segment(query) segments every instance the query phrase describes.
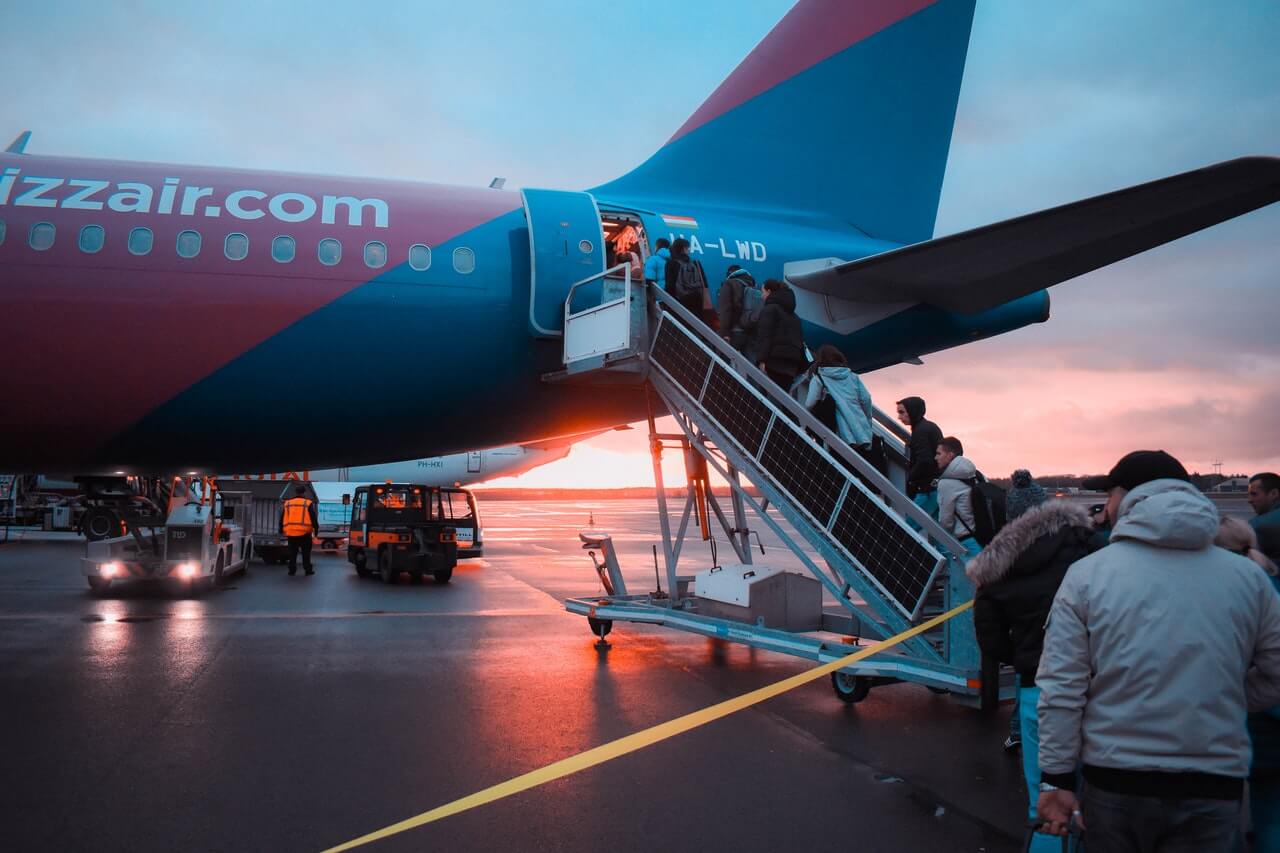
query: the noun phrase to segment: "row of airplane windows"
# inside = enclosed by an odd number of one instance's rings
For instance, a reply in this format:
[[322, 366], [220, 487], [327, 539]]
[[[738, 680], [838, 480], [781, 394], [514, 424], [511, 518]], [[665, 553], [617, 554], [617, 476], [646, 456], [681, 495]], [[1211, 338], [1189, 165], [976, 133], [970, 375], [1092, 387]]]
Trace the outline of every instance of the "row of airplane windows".
[[[36, 251], [44, 251], [54, 246], [56, 227], [50, 222], [37, 222], [30, 227], [27, 244]], [[130, 229], [126, 246], [131, 254], [144, 257], [152, 251], [154, 238], [152, 230], [144, 226]], [[100, 251], [105, 243], [105, 231], [102, 226], [90, 224], [80, 228], [78, 243], [80, 251], [90, 254]], [[176, 252], [181, 258], [194, 258], [201, 252], [203, 238], [198, 230], [184, 230], [177, 235]], [[316, 246], [317, 258], [322, 265], [333, 266], [341, 262], [344, 246], [337, 238], [322, 238]], [[247, 258], [250, 240], [244, 233], [234, 232], [227, 235], [223, 242], [223, 253], [229, 260], [238, 261]], [[283, 235], [272, 238], [271, 257], [279, 263], [290, 263], [295, 259], [297, 247], [294, 237]], [[387, 265], [388, 255], [386, 244], [379, 241], [368, 241], [363, 246], [363, 261], [368, 268], [377, 269]], [[407, 260], [412, 270], [423, 271], [430, 269], [433, 251], [425, 244], [420, 243], [409, 246]], [[476, 261], [473, 249], [458, 246], [453, 252], [452, 262], [454, 271], [464, 275], [474, 272]], [[5, 222], [0, 218], [0, 245], [5, 241]]]

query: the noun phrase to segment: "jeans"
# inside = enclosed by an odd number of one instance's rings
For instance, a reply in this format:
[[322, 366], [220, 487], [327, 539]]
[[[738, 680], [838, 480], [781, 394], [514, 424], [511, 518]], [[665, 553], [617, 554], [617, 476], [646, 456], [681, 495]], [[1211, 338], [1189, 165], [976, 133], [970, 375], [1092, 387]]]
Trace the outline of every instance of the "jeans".
[[[1029, 799], [1028, 818], [1036, 817], [1039, 793], [1040, 771], [1038, 760], [1038, 718], [1037, 709], [1040, 690], [1034, 687], [1018, 688], [1015, 717], [1019, 720], [1022, 741], [1021, 758]], [[1031, 853], [1060, 853], [1062, 848], [1060, 837], [1036, 832], [1029, 849]]]
[[[913, 502], [925, 512], [936, 520], [939, 513], [939, 507], [936, 490], [927, 492], [919, 492], [912, 498]], [[921, 529], [919, 525], [913, 520], [907, 519], [910, 526], [917, 531]]]
[[1120, 794], [1102, 790], [1086, 783], [1081, 806], [1086, 827], [1086, 845], [1089, 853], [1231, 853], [1238, 840], [1242, 801], [1192, 798], [1165, 798]]
[[[1022, 707], [1020, 677], [1015, 675], [1015, 686], [1014, 701], [1009, 722], [1009, 736], [1021, 739], [1022, 733], [1020, 716]], [[1036, 709], [1032, 709], [1033, 714]]]
[[965, 557], [966, 562], [977, 556], [978, 553], [982, 550], [982, 546], [978, 543], [976, 539], [972, 537], [966, 537], [959, 540], [960, 544], [964, 547], [966, 552]]

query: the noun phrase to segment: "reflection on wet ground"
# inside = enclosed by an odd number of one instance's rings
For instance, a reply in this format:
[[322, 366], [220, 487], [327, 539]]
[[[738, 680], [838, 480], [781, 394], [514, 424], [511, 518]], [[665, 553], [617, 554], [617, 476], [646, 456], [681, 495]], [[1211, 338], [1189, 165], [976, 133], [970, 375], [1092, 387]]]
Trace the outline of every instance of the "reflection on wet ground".
[[[766, 684], [804, 669], [803, 662], [648, 626], [616, 626], [608, 650], [597, 650], [583, 621], [562, 611], [561, 599], [600, 591], [577, 534], [589, 522], [613, 533], [632, 589], [652, 589], [656, 515], [648, 502], [486, 502], [486, 559], [462, 563], [450, 584], [385, 584], [357, 577], [340, 556], [317, 556], [318, 574], [310, 578], [258, 563], [223, 589], [190, 600], [169, 588], [128, 587], [91, 598], [77, 567], [82, 545], [32, 542], [0, 546], [0, 750], [14, 775], [1, 805], [9, 849], [174, 850], [317, 850], [578, 752]], [[733, 850], [1016, 850], [1023, 806], [1018, 761], [1002, 752], [1004, 717], [987, 718], [908, 684], [877, 688], [863, 704], [846, 707], [821, 681], [706, 727], [550, 785], [379, 844], [376, 849]], [[768, 562], [800, 567], [768, 529], [760, 529]], [[697, 540], [688, 546], [689, 569], [710, 564], [709, 545]]]

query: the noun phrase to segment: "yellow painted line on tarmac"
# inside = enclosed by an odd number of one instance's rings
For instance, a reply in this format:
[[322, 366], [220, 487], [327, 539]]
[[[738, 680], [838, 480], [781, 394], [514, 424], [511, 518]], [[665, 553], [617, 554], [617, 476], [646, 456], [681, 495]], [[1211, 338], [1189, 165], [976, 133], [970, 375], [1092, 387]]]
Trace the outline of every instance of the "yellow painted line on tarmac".
[[847, 665], [879, 653], [938, 626], [971, 608], [972, 600], [908, 630], [841, 658], [750, 692], [610, 742], [514, 778], [328, 849], [323, 853], [336, 853], [372, 843], [514, 795], [620, 757], [704, 725], [784, 693], [834, 672]]

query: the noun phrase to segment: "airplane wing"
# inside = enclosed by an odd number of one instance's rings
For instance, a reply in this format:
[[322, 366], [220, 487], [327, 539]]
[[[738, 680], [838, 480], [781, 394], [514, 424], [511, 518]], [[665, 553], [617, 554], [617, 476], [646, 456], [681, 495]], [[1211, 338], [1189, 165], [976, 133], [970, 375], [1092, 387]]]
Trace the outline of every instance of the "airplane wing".
[[921, 302], [964, 315], [978, 313], [1280, 200], [1280, 157], [1241, 158], [903, 248], [809, 272], [787, 275], [797, 287], [853, 301], [869, 303]]
[[632, 428], [628, 425], [621, 425], [613, 427], [536, 441], [522, 443], [521, 447], [528, 449], [541, 450], [554, 450], [566, 448], [581, 441], [612, 431], [624, 431]]

